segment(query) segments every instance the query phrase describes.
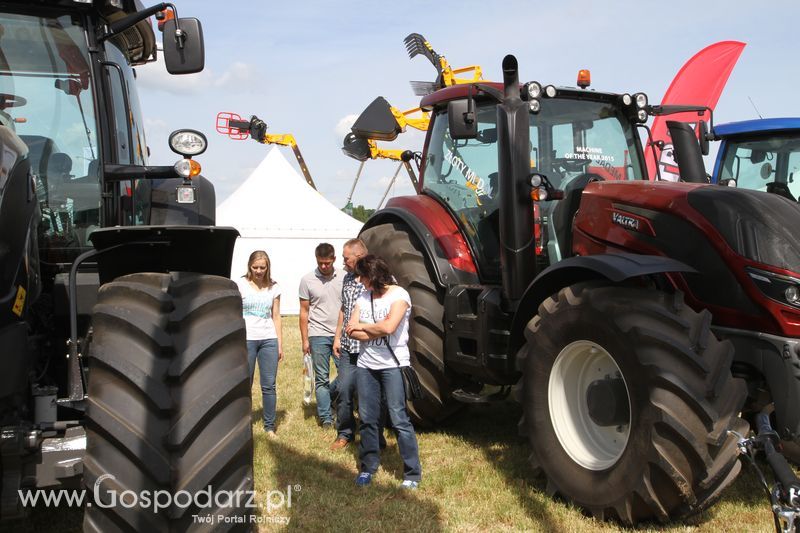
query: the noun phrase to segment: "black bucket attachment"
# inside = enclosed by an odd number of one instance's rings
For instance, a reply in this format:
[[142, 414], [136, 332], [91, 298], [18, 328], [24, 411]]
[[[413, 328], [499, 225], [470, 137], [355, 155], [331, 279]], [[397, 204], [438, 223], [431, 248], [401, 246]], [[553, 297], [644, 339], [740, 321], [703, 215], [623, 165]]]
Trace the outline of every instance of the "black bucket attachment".
[[396, 119], [391, 111], [391, 107], [387, 101], [382, 97], [377, 97], [362, 113], [351, 128], [356, 137], [384, 141], [393, 141], [402, 131]]

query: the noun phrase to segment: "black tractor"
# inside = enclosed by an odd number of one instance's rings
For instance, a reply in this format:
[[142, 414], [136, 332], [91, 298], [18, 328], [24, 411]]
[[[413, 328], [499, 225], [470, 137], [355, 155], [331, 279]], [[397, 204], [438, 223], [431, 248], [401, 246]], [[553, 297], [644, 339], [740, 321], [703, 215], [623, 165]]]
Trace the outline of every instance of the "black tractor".
[[[246, 503], [253, 487], [249, 381], [240, 298], [236, 285], [228, 279], [236, 229], [214, 227], [214, 190], [192, 157], [204, 151], [207, 142], [200, 132], [179, 129], [170, 138], [170, 147], [182, 157], [174, 166], [150, 166], [136, 87], [135, 67], [156, 59], [156, 35], [149, 18], [159, 19], [166, 69], [172, 74], [199, 72], [204, 62], [202, 27], [197, 19], [179, 18], [172, 3], [144, 8], [138, 0], [45, 0], [0, 3], [0, 392], [0, 520], [13, 520], [26, 515], [20, 496], [30, 490], [85, 487], [88, 494], [83, 528], [89, 531], [161, 531], [190, 529], [198, 513], [240, 517], [218, 525], [245, 523]], [[205, 491], [243, 493], [232, 500], [210, 498], [210, 507], [175, 496]]]

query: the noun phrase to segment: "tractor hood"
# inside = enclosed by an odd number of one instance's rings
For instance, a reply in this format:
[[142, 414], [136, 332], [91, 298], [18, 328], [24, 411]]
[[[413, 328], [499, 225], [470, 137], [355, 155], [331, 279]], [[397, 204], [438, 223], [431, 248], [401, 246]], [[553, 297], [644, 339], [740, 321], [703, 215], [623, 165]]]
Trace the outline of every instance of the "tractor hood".
[[795, 272], [800, 271], [800, 237], [797, 230], [800, 225], [800, 207], [797, 203], [778, 195], [729, 187], [701, 187], [690, 192], [687, 197], [689, 204], [706, 218], [721, 234], [727, 243], [737, 254], [756, 262]]
[[581, 196], [580, 207], [574, 221], [573, 253], [583, 256], [601, 253], [635, 253], [673, 258], [695, 269], [696, 273], [672, 277], [691, 307], [710, 309], [718, 326], [761, 331], [786, 336], [800, 336], [800, 239], [797, 234], [800, 211], [798, 204], [775, 194], [715, 185], [665, 182], [605, 182], [590, 183]]

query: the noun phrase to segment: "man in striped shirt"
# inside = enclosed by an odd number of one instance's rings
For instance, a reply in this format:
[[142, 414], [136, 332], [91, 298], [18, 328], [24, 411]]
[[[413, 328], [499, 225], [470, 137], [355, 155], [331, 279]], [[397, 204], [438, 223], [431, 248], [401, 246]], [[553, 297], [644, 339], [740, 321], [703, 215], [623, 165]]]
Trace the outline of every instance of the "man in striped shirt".
[[339, 358], [337, 382], [338, 397], [336, 413], [337, 419], [337, 437], [330, 447], [333, 451], [343, 448], [355, 438], [355, 421], [353, 413], [353, 402], [355, 390], [355, 371], [359, 350], [359, 341], [352, 339], [344, 333], [344, 327], [349, 321], [356, 300], [364, 288], [353, 272], [354, 267], [357, 261], [368, 253], [365, 243], [361, 239], [355, 238], [345, 242], [343, 249], [343, 258], [346, 274], [343, 280], [342, 291], [342, 304], [339, 314], [333, 348], [334, 356]]
[[[354, 415], [355, 373], [360, 346], [358, 341], [347, 336], [344, 331], [349, 321], [356, 301], [365, 289], [353, 272], [356, 262], [368, 254], [367, 246], [360, 238], [354, 238], [346, 242], [343, 248], [343, 260], [346, 273], [342, 284], [342, 304], [339, 314], [333, 348], [334, 356], [339, 359], [338, 374], [336, 379], [337, 399], [335, 403], [337, 423], [337, 437], [330, 447], [332, 451], [344, 448], [355, 438], [356, 428]], [[385, 406], [382, 401], [382, 410], [378, 432], [380, 449], [386, 448], [386, 442], [383, 432], [385, 421]]]

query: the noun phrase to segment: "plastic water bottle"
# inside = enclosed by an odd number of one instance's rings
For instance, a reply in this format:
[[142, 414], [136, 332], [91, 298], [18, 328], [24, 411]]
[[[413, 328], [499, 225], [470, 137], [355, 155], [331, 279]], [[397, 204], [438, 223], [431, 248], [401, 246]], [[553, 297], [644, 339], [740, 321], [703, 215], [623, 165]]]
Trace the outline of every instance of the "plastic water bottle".
[[303, 361], [304, 364], [303, 369], [303, 383], [304, 387], [303, 396], [303, 405], [310, 405], [312, 400], [313, 390], [313, 378], [312, 380], [313, 370], [312, 359], [310, 354], [305, 354]]

